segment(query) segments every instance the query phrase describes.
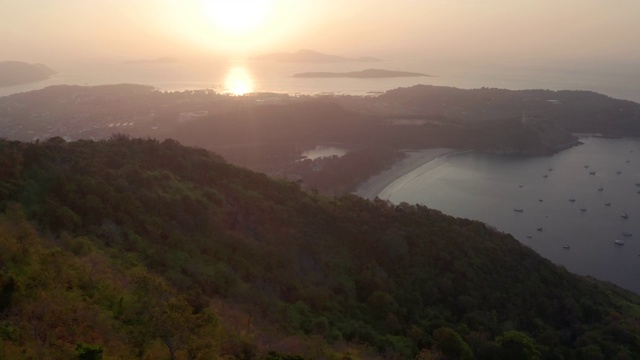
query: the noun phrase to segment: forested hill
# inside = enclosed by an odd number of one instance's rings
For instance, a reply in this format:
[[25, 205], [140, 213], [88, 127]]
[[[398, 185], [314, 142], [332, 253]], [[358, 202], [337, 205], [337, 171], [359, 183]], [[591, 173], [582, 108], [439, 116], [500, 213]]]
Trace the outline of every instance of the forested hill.
[[612, 136], [640, 136], [640, 104], [631, 101], [615, 99], [605, 95], [589, 91], [569, 90], [556, 91], [539, 89], [523, 90], [512, 90], [492, 88], [466, 89], [439, 86], [417, 85], [412, 87], [390, 90], [379, 96], [377, 100], [388, 105], [388, 110], [403, 112], [424, 116], [438, 116], [463, 122], [477, 122], [513, 118], [524, 118], [530, 122], [535, 122], [543, 119], [549, 121], [571, 132], [586, 133], [600, 133]]
[[65, 143], [60, 137], [37, 143], [0, 142], [0, 358], [111, 359], [122, 358], [353, 359], [378, 357], [388, 359], [635, 359], [640, 357], [640, 298], [613, 285], [574, 275], [548, 262], [512, 238], [478, 222], [454, 218], [422, 206], [394, 205], [381, 201], [370, 202], [354, 196], [328, 198], [300, 190], [298, 186], [230, 165], [204, 150], [185, 147], [172, 140], [158, 141], [115, 136], [108, 140]]

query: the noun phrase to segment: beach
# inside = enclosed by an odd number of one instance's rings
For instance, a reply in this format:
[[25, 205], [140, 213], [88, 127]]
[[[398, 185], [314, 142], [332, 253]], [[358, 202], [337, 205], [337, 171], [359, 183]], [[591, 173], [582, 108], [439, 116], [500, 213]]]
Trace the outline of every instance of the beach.
[[449, 148], [437, 148], [417, 151], [405, 151], [406, 157], [396, 163], [390, 168], [370, 178], [365, 182], [360, 185], [354, 194], [364, 198], [372, 200], [379, 196], [391, 185], [397, 180], [418, 168], [440, 157], [455, 151]]

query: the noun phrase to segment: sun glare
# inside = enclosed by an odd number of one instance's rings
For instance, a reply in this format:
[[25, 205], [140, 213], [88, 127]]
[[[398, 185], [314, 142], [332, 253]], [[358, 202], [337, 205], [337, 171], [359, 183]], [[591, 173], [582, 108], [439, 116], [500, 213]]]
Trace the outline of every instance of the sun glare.
[[266, 23], [271, 11], [271, 0], [211, 0], [203, 2], [203, 6], [204, 14], [209, 22], [210, 20], [214, 26], [225, 32], [235, 34], [245, 34], [256, 30]]
[[254, 86], [252, 78], [249, 72], [245, 68], [238, 66], [236, 66], [230, 69], [225, 79], [224, 88], [224, 92], [234, 95], [241, 96], [250, 93], [254, 91]]
[[284, 41], [296, 35], [296, 30], [303, 26], [304, 20], [310, 10], [309, 2], [301, 0], [164, 0], [164, 16], [167, 20], [167, 30], [173, 33], [203, 49], [210, 50], [232, 56], [245, 55], [249, 53], [255, 54]]

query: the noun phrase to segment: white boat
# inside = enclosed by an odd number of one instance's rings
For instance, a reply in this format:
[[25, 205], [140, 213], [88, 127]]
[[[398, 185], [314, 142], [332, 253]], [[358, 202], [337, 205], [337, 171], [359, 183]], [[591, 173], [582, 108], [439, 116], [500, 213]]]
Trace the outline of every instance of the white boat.
[[624, 219], [628, 219], [629, 217], [627, 213], [625, 212], [621, 214], [621, 217]]
[[562, 246], [564, 247], [562, 248], [566, 249], [570, 249], [570, 245], [566, 244]]
[[613, 241], [615, 242], [614, 243], [618, 245], [624, 245], [625, 241], [622, 239], [617, 239]]
[[574, 202], [577, 200], [573, 197], [572, 197], [570, 198], [569, 199], [570, 202]]

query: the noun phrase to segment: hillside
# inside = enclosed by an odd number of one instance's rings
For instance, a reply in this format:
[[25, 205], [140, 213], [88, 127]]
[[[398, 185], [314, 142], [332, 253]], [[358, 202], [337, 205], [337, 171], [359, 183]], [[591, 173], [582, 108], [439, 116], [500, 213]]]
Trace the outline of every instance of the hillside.
[[438, 86], [419, 85], [407, 88], [401, 88], [388, 91], [377, 98], [378, 103], [386, 104], [386, 112], [407, 115], [444, 118], [465, 123], [507, 119], [520, 119], [524, 117], [534, 120], [539, 119], [550, 121], [569, 132], [598, 133], [613, 136], [640, 136], [640, 105], [631, 101], [616, 99], [590, 91], [568, 90], [556, 91], [539, 89], [525, 90], [513, 90], [490, 88], [466, 89]]
[[[254, 94], [242, 96], [228, 96], [211, 90], [162, 92], [148, 86], [129, 84], [96, 86], [53, 86], [40, 90], [0, 98], [0, 136], [12, 140], [31, 141], [59, 136], [69, 139], [105, 139], [115, 133], [125, 133], [135, 137], [173, 138], [186, 145], [202, 147], [219, 154], [231, 163], [269, 174], [302, 181], [303, 186], [325, 194], [338, 195], [354, 191], [359, 184], [393, 164], [406, 149], [425, 149], [443, 147], [501, 154], [549, 155], [579, 143], [573, 132], [598, 132], [606, 136], [640, 135], [640, 104], [582, 91], [570, 91], [479, 89], [467, 90], [443, 87], [423, 86], [392, 90], [378, 96], [291, 96], [284, 94]], [[302, 161], [301, 153], [319, 146], [335, 146], [349, 150], [346, 156]]]
[[32, 64], [16, 61], [0, 61], [0, 87], [5, 86], [9, 86], [38, 81], [49, 79], [49, 76], [55, 74], [55, 71], [42, 64]]
[[574, 275], [550, 263], [513, 239], [478, 222], [453, 218], [422, 206], [394, 205], [381, 201], [370, 202], [354, 196], [328, 198], [300, 190], [298, 186], [230, 165], [204, 150], [185, 147], [173, 140], [133, 139], [119, 135], [104, 141], [64, 142], [60, 137], [33, 144], [0, 140], [0, 358], [185, 358], [290, 359], [309, 358], [348, 359], [379, 357], [387, 359], [434, 358], [463, 359], [632, 359], [640, 357], [640, 298], [613, 285]]

